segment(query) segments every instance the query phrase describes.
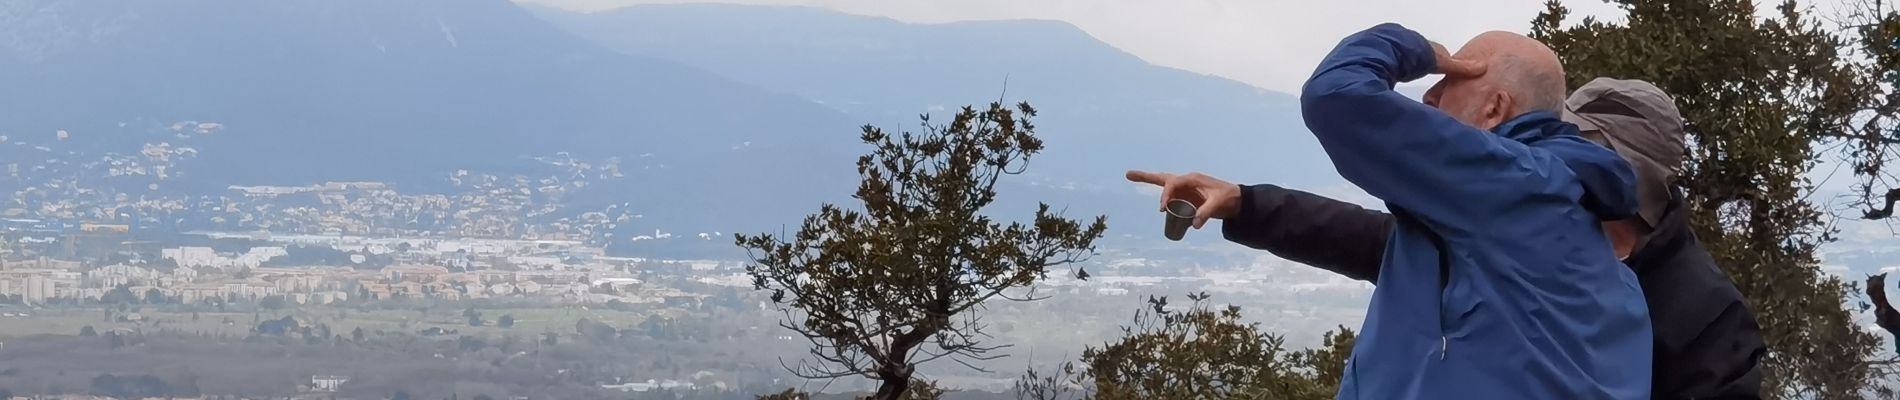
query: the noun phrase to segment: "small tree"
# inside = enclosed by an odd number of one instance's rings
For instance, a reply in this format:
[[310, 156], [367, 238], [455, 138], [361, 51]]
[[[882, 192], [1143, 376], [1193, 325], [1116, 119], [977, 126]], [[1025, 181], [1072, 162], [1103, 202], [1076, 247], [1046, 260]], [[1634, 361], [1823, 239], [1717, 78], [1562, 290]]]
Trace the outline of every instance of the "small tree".
[[901, 400], [941, 400], [950, 391], [943, 388], [934, 381], [920, 380], [913, 380]]
[[786, 389], [785, 391], [773, 394], [763, 395], [756, 397], [756, 400], [811, 400], [812, 396], [808, 393], [797, 391], [794, 389]]
[[118, 304], [122, 312], [126, 303], [131, 303], [139, 301], [138, 297], [130, 291], [130, 286], [126, 284], [121, 284], [106, 292], [101, 298], [101, 303]]
[[79, 336], [84, 337], [93, 337], [98, 335], [94, 327], [90, 325], [86, 325], [81, 328], [79, 332]]
[[259, 304], [263, 308], [275, 311], [287, 308], [289, 303], [283, 296], [269, 296], [262, 299]]
[[479, 327], [484, 325], [481, 313], [471, 308], [469, 308], [464, 311], [463, 315], [466, 320], [468, 325], [474, 327]]
[[576, 323], [576, 332], [579, 337], [597, 344], [612, 342], [618, 335], [618, 330], [607, 324], [587, 318], [581, 318]]
[[926, 114], [923, 134], [890, 135], [875, 127], [863, 127], [862, 140], [875, 148], [856, 162], [861, 181], [855, 195], [863, 210], [848, 210], [828, 204], [806, 219], [794, 237], [737, 235], [736, 241], [756, 262], [746, 268], [758, 289], [771, 291], [771, 299], [787, 309], [783, 326], [804, 336], [813, 346], [809, 354], [816, 359], [791, 368], [796, 375], [816, 379], [859, 376], [880, 381], [874, 400], [895, 400], [909, 390], [915, 365], [945, 357], [960, 361], [992, 359], [998, 346], [985, 343], [977, 307], [994, 298], [1031, 301], [1034, 293], [1018, 293], [1046, 276], [1048, 268], [1085, 260], [1105, 229], [1105, 217], [1086, 223], [1063, 218], [1044, 203], [1029, 223], [1000, 224], [980, 212], [995, 199], [994, 185], [1001, 176], [1020, 173], [1026, 160], [1043, 149], [1033, 132], [1034, 110], [1026, 102], [1012, 109], [995, 102], [983, 111], [965, 106], [949, 125], [931, 125]]
[[497, 326], [504, 328], [512, 328], [515, 323], [515, 318], [510, 314], [505, 314], [497, 320]]
[[364, 342], [366, 339], [366, 333], [361, 327], [357, 327], [352, 330], [351, 335], [351, 340], [355, 342]]

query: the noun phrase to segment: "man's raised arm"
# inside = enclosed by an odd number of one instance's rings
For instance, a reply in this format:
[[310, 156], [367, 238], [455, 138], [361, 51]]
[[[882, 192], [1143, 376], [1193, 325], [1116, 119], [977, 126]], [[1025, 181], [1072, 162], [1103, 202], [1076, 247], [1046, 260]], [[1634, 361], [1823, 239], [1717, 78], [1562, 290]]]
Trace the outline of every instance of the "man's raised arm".
[[1440, 225], [1461, 225], [1469, 221], [1479, 221], [1520, 199], [1527, 189], [1550, 177], [1521, 144], [1465, 124], [1436, 109], [1406, 97], [1392, 90], [1395, 83], [1413, 80], [1434, 72], [1483, 75], [1484, 66], [1435, 54], [1436, 45], [1415, 32], [1395, 24], [1383, 24], [1346, 38], [1333, 50], [1303, 88], [1301, 98], [1303, 118], [1343, 177], [1392, 206]]

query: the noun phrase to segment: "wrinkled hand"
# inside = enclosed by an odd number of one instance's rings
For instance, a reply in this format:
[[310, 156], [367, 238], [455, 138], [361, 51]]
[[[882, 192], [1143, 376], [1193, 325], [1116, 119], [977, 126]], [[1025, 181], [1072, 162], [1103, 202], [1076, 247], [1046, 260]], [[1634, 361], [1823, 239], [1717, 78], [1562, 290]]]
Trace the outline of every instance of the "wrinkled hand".
[[1209, 219], [1224, 219], [1232, 217], [1238, 213], [1240, 206], [1240, 186], [1201, 173], [1192, 173], [1181, 175], [1143, 171], [1131, 170], [1126, 173], [1126, 179], [1134, 182], [1151, 184], [1162, 187], [1161, 210], [1165, 211], [1167, 202], [1176, 199], [1185, 200], [1197, 206], [1197, 213], [1193, 222], [1193, 227], [1200, 230]]
[[1487, 64], [1476, 60], [1470, 60], [1457, 58], [1442, 45], [1436, 42], [1431, 42], [1436, 62], [1435, 73], [1445, 75], [1450, 78], [1473, 78], [1481, 76], [1487, 71]]

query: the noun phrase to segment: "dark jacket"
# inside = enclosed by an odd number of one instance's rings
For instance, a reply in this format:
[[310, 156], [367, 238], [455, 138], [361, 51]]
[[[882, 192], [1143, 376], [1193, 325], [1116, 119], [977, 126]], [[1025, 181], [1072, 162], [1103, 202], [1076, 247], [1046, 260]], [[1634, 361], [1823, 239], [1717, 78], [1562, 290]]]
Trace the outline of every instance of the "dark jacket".
[[[1654, 399], [1760, 399], [1760, 360], [1766, 349], [1755, 320], [1739, 292], [1692, 233], [1678, 192], [1648, 242], [1624, 261], [1636, 273], [1650, 309], [1655, 343], [1652, 389]], [[1377, 282], [1380, 260], [1394, 223], [1393, 215], [1305, 192], [1269, 185], [1243, 186], [1240, 213], [1222, 224], [1227, 240], [1362, 281]]]

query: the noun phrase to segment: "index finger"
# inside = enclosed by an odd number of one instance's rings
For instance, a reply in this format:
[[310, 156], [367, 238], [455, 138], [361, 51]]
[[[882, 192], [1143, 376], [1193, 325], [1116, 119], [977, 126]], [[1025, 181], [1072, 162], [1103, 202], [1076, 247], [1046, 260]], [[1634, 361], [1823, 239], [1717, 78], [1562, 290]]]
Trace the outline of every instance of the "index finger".
[[1126, 179], [1133, 182], [1144, 183], [1159, 186], [1165, 186], [1167, 181], [1172, 178], [1172, 174], [1134, 170], [1128, 170], [1125, 174]]

